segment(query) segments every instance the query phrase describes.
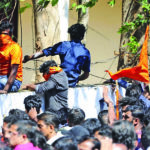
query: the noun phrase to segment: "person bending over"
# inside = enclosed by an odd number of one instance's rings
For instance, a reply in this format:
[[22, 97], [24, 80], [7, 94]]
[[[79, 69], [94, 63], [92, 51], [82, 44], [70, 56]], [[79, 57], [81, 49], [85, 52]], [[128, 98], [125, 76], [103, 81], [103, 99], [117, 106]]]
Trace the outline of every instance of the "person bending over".
[[[64, 70], [67, 75], [69, 83], [69, 87], [75, 87], [76, 85], [79, 81], [87, 79], [89, 75], [90, 69], [90, 53], [88, 49], [81, 43], [81, 41], [83, 38], [86, 30], [84, 26], [85, 25], [79, 24], [77, 23], [68, 28], [68, 32], [70, 35], [70, 37], [71, 41], [68, 41], [60, 42], [51, 47], [46, 48], [41, 51], [36, 53], [31, 56], [28, 55], [24, 56], [24, 58], [23, 62], [25, 63], [30, 60], [38, 58], [45, 56], [49, 56], [49, 55], [53, 56], [55, 55], [59, 55], [61, 62], [61, 63], [60, 67]], [[81, 71], [83, 71], [83, 74], [81, 74]]]
[[46, 81], [42, 83], [36, 84], [38, 85], [32, 84], [27, 85], [22, 89], [27, 89], [35, 91], [38, 94], [44, 93], [45, 97], [45, 109], [47, 109], [49, 108], [56, 111], [62, 108], [67, 108], [68, 106], [67, 102], [68, 96], [68, 82], [67, 77], [64, 71], [58, 66], [54, 60], [50, 61], [47, 61], [43, 63], [40, 67], [40, 72], [43, 73], [43, 76]]

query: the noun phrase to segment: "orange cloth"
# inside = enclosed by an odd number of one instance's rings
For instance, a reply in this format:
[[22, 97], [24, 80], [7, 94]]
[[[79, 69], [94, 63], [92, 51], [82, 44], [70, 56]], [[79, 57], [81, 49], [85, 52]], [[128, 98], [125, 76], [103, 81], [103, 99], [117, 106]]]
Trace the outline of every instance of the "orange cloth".
[[44, 79], [47, 81], [48, 81], [48, 80], [51, 75], [62, 71], [62, 68], [54, 66], [55, 67], [50, 67], [49, 70], [49, 74], [43, 74]]
[[20, 46], [15, 42], [13, 41], [9, 35], [1, 34], [0, 37], [0, 75], [7, 75], [9, 76], [11, 69], [11, 65], [15, 64], [19, 64], [19, 65], [16, 77], [17, 80], [22, 81], [22, 75], [23, 77], [22, 68], [22, 50]]
[[140, 81], [142, 82], [149, 83], [149, 79], [148, 64], [148, 54], [147, 56], [148, 42], [149, 26], [147, 26], [145, 34], [145, 40], [143, 44], [140, 56], [140, 61], [138, 65], [132, 68], [126, 68], [121, 70], [114, 74], [107, 70], [105, 71], [109, 73], [110, 77], [114, 80], [116, 80], [122, 77], [125, 77]]

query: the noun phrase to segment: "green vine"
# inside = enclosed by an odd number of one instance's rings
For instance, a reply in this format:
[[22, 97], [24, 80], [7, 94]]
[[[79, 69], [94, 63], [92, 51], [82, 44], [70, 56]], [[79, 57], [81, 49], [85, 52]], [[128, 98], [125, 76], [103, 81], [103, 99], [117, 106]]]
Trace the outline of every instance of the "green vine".
[[136, 1], [142, 6], [143, 12], [142, 11], [139, 15], [138, 13], [137, 16], [134, 21], [128, 22], [124, 22], [120, 29], [119, 29], [118, 33], [122, 34], [124, 33], [128, 33], [130, 34], [129, 41], [129, 42], [123, 45], [123, 47], [127, 46], [127, 50], [128, 50], [132, 53], [134, 54], [137, 53], [138, 49], [140, 45], [137, 40], [136, 37], [135, 37], [130, 33], [134, 33], [138, 28], [144, 24], [149, 22], [149, 16], [147, 15], [150, 11], [150, 5], [148, 1], [149, 0], [138, 0], [140, 1]]

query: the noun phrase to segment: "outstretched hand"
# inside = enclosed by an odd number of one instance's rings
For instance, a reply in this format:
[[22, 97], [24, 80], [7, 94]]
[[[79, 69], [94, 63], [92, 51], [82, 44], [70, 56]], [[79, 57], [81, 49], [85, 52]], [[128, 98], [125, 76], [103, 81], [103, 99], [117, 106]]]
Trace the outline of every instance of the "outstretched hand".
[[29, 55], [25, 55], [23, 61], [21, 62], [25, 63], [29, 61], [30, 60], [30, 56]]
[[35, 91], [36, 87], [36, 85], [34, 84], [29, 84], [24, 86], [23, 85], [22, 90], [28, 90]]

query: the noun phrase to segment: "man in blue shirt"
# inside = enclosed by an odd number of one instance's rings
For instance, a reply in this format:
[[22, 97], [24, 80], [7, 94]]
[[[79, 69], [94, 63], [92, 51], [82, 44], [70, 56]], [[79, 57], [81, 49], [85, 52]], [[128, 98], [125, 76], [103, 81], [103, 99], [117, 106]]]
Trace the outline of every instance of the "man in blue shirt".
[[[61, 63], [60, 67], [64, 70], [67, 75], [70, 87], [75, 87], [76, 85], [79, 81], [87, 79], [89, 75], [90, 69], [90, 60], [91, 62], [90, 54], [89, 50], [85, 48], [85, 47], [81, 42], [81, 41], [83, 38], [86, 30], [84, 26], [85, 25], [79, 24], [78, 23], [73, 25], [68, 29], [68, 34], [69, 32], [70, 36], [71, 41], [68, 41], [60, 42], [51, 47], [46, 48], [41, 51], [36, 53], [31, 56], [26, 55], [24, 58], [23, 62], [25, 63], [30, 60], [42, 57], [52, 55], [50, 56], [59, 55], [60, 57]], [[83, 71], [83, 74], [81, 74], [81, 71]]]

